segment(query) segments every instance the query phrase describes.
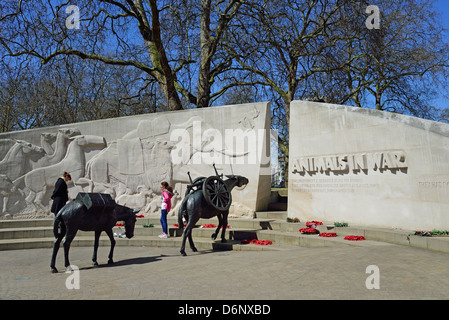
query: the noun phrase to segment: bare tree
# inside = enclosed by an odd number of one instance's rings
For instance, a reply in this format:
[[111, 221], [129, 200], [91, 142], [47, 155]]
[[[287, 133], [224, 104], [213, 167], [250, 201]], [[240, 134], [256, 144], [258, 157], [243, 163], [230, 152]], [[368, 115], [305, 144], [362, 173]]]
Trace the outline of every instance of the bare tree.
[[[378, 6], [381, 13], [380, 29], [370, 29], [365, 27], [367, 1], [354, 1], [347, 4], [344, 11], [350, 13], [340, 19], [342, 28], [347, 35], [346, 40], [334, 49], [331, 61], [347, 61], [343, 69], [327, 74], [332, 83], [338, 83], [340, 95], [331, 95], [331, 99], [338, 103], [346, 103], [360, 107], [374, 108], [380, 110], [404, 113], [426, 118], [434, 118], [435, 107], [431, 105], [432, 96], [435, 96], [435, 80], [440, 78], [447, 71], [449, 54], [449, 47], [444, 38], [444, 32], [433, 5], [434, 1], [428, 0], [399, 0], [395, 1], [378, 1]], [[323, 86], [317, 86], [324, 92], [328, 90]]]
[[276, 0], [265, 0], [256, 2], [244, 7], [240, 15], [233, 24], [233, 33], [226, 44], [226, 49], [235, 61], [234, 68], [239, 72], [245, 72], [249, 75], [236, 82], [240, 85], [255, 86], [264, 86], [267, 90], [267, 95], [273, 103], [272, 120], [279, 132], [279, 145], [288, 163], [288, 128], [290, 121], [290, 104], [293, 100], [305, 98], [310, 93], [309, 84], [316, 74], [329, 72], [343, 67], [338, 63], [331, 65], [323, 64], [323, 59], [332, 49], [340, 39], [338, 35], [327, 36], [338, 22], [336, 18], [345, 1], [321, 0], [308, 1], [300, 0], [286, 1]]
[[[316, 0], [312, 1], [296, 0], [286, 2], [279, 0], [264, 0], [244, 7], [233, 24], [233, 32], [225, 47], [234, 59], [234, 67], [237, 73], [247, 73], [236, 82], [240, 85], [265, 87], [273, 106], [272, 124], [283, 127], [284, 135], [280, 134], [279, 144], [288, 160], [288, 129], [291, 100], [300, 99], [345, 104], [410, 114], [430, 118], [436, 109], [429, 104], [434, 79], [441, 78], [442, 73], [447, 71], [448, 48], [442, 34], [442, 29], [430, 0], [377, 1], [381, 14], [380, 29], [368, 29], [366, 25], [368, 1], [344, 0]], [[445, 113], [439, 113], [441, 119]]]
[[[3, 61], [16, 57], [18, 63], [36, 58], [50, 69], [62, 66], [60, 61], [67, 61], [64, 68], [51, 70], [48, 91], [55, 82], [65, 83], [64, 88], [47, 98], [44, 110], [51, 109], [51, 103], [60, 106], [60, 121], [72, 121], [75, 112], [86, 118], [112, 116], [144, 111], [141, 101], [152, 101], [152, 111], [181, 109], [188, 107], [207, 107], [219, 101], [255, 101], [254, 98], [272, 101], [273, 122], [286, 128], [280, 145], [288, 153], [288, 131], [290, 102], [297, 98], [347, 104], [405, 113], [431, 118], [444, 118], [444, 113], [438, 113], [429, 102], [436, 79], [442, 79], [447, 71], [448, 50], [431, 0], [377, 1], [381, 14], [380, 30], [369, 30], [365, 25], [367, 0], [262, 0], [258, 1], [244, 0], [79, 0], [76, 7], [71, 7], [68, 0], [58, 2], [41, 0], [8, 0], [0, 3], [0, 39]], [[112, 85], [121, 87], [125, 95], [109, 97], [104, 94]], [[84, 89], [79, 83], [91, 78], [92, 92], [82, 93]], [[2, 121], [7, 128], [14, 114], [10, 107]], [[86, 65], [80, 61], [92, 61], [91, 75], [82, 72]], [[87, 113], [80, 105], [91, 103], [91, 109]], [[238, 98], [235, 93], [245, 87], [244, 96]], [[64, 103], [70, 106], [70, 110], [62, 113]], [[80, 21], [76, 21], [78, 9]], [[118, 79], [114, 85], [110, 79]], [[41, 89], [46, 87], [42, 81]]]
[[[104, 0], [96, 1], [90, 0], [78, 1], [70, 16], [65, 11], [70, 8], [69, 1], [56, 5], [52, 2], [41, 0], [20, 0], [16, 5], [10, 0], [2, 6], [0, 18], [0, 42], [10, 56], [23, 56], [39, 58], [44, 65], [58, 56], [67, 55], [98, 61], [111, 65], [134, 67], [144, 72], [158, 83], [166, 99], [166, 110], [182, 109], [183, 105], [179, 93], [184, 97], [187, 102], [202, 107], [209, 106], [210, 102], [211, 88], [217, 75], [227, 69], [228, 61], [214, 61], [222, 37], [228, 27], [229, 22], [234, 18], [244, 0], [203, 0], [200, 7], [194, 0]], [[197, 87], [188, 82], [195, 77], [185, 78], [191, 64], [196, 64], [194, 72], [197, 76]], [[80, 20], [76, 21], [75, 13], [79, 13]]]
[[84, 121], [116, 117], [160, 111], [159, 106], [164, 104], [163, 94], [159, 90], [154, 81], [147, 79], [137, 69], [112, 66], [96, 61], [84, 60], [66, 56], [54, 59], [45, 65], [33, 64], [28, 60], [24, 60], [22, 66], [12, 63], [3, 65], [4, 72], [0, 80], [0, 102], [2, 109], [0, 116], [1, 132]]

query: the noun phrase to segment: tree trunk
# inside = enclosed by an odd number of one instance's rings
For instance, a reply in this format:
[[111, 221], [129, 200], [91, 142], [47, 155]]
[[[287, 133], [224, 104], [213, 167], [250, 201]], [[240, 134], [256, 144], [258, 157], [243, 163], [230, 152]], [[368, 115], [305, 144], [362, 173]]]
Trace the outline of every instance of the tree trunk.
[[200, 25], [200, 36], [201, 56], [199, 74], [198, 82], [197, 103], [198, 108], [208, 107], [210, 100], [210, 94], [211, 90], [210, 79], [211, 62], [210, 55], [212, 47], [210, 28], [210, 20], [211, 4], [211, 0], [202, 0], [201, 22]]
[[148, 22], [142, 3], [139, 0], [137, 6], [143, 23], [139, 25], [139, 29], [144, 39], [152, 61], [153, 65], [157, 70], [153, 75], [159, 83], [167, 101], [167, 110], [171, 111], [174, 110], [179, 110], [183, 109], [175, 85], [175, 78], [172, 70], [169, 64], [164, 47], [162, 43], [159, 16], [159, 11], [157, 7], [157, 0], [150, 0], [149, 2], [151, 9], [152, 27]]
[[11, 106], [7, 104], [7, 105], [3, 107], [7, 110], [4, 110], [4, 117], [2, 120], [3, 124], [2, 122], [0, 129], [0, 132], [7, 132], [11, 130], [10, 125], [11, 110]]

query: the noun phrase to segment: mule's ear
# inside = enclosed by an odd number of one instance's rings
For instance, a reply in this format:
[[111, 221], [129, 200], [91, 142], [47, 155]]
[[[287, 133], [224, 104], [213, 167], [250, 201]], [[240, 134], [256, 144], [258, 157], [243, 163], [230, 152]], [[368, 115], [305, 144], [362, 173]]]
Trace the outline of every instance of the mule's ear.
[[139, 213], [141, 209], [137, 209], [133, 210], [133, 213], [135, 214]]

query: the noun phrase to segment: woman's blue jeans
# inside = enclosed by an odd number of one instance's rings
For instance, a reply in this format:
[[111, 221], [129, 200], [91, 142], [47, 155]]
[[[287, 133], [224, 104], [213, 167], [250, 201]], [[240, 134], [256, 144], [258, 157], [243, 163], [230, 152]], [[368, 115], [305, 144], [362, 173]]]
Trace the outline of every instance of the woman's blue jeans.
[[168, 214], [166, 209], [162, 209], [161, 212], [161, 216], [160, 220], [162, 227], [163, 232], [166, 234], [168, 234], [167, 227], [167, 216]]

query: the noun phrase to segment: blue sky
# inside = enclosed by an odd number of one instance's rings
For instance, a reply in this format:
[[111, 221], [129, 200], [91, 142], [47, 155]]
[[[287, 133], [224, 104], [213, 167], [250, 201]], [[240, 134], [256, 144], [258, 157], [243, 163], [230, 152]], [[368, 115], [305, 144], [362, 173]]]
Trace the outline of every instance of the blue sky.
[[[436, 8], [440, 11], [443, 25], [448, 31], [448, 38], [449, 36], [449, 0], [437, 0], [435, 3]], [[438, 105], [441, 108], [445, 108], [449, 107], [449, 100], [443, 97], [440, 97]]]
[[446, 28], [449, 29], [449, 0], [437, 0], [435, 4], [436, 8], [441, 12], [442, 16], [443, 23]]

